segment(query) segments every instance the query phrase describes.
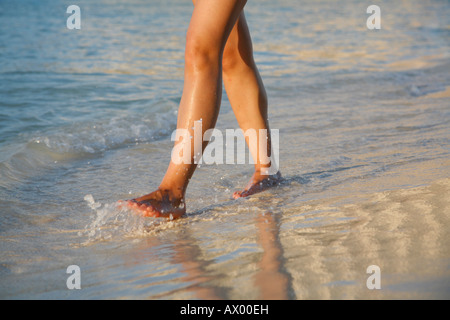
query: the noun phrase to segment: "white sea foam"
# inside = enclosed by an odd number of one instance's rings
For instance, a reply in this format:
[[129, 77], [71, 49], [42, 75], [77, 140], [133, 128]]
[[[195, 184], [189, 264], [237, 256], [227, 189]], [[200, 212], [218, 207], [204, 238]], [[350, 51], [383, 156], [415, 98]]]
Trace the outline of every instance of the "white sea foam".
[[88, 206], [93, 212], [91, 219], [82, 232], [79, 232], [79, 236], [86, 236], [85, 244], [115, 238], [128, 238], [126, 237], [137, 238], [152, 235], [163, 230], [173, 228], [177, 222], [172, 219], [161, 219], [157, 218], [143, 217], [133, 212], [119, 203], [108, 203], [104, 204], [95, 200], [91, 194], [87, 194], [84, 198]]

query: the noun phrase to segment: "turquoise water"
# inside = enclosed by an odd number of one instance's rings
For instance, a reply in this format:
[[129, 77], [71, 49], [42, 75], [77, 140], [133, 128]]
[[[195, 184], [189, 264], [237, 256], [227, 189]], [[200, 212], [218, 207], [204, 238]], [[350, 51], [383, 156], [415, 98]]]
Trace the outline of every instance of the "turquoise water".
[[[248, 199], [231, 200], [232, 192], [244, 186], [253, 171], [251, 165], [220, 165], [200, 166], [187, 193], [187, 216], [177, 222], [138, 218], [115, 206], [115, 201], [139, 196], [157, 187], [168, 164], [182, 87], [184, 37], [193, 7], [191, 1], [76, 1], [81, 10], [81, 30], [66, 29], [66, 1], [0, 1], [0, 297], [4, 299], [119, 299], [138, 298], [161, 299], [254, 299], [272, 297], [285, 299], [408, 298], [449, 298], [448, 204], [435, 200], [446, 195], [447, 185], [436, 180], [450, 177], [450, 75], [450, 6], [448, 1], [380, 1], [382, 30], [368, 30], [366, 26], [368, 1], [249, 1], [245, 10], [254, 42], [255, 56], [269, 96], [271, 128], [280, 129], [280, 168], [285, 180], [279, 187]], [[373, 292], [365, 288], [366, 268], [374, 263], [382, 266], [384, 290]], [[238, 128], [225, 93], [217, 129]], [[82, 290], [68, 290], [66, 268], [73, 264], [81, 266]], [[411, 188], [441, 186], [423, 191], [424, 210], [407, 193]], [[261, 279], [271, 279], [269, 288], [263, 287]], [[434, 208], [429, 215], [412, 214]]]

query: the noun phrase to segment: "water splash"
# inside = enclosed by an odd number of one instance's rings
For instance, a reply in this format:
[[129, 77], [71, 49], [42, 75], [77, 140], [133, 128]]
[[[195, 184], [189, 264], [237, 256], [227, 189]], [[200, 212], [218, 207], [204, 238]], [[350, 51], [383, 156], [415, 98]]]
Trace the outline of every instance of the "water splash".
[[91, 194], [87, 194], [84, 198], [88, 206], [94, 213], [89, 224], [85, 226], [84, 231], [79, 233], [79, 236], [86, 236], [87, 239], [84, 244], [89, 244], [100, 241], [106, 241], [112, 239], [131, 238], [148, 237], [164, 230], [171, 229], [177, 225], [178, 221], [163, 219], [143, 217], [134, 213], [129, 209], [118, 203], [108, 203], [104, 204], [97, 202]]

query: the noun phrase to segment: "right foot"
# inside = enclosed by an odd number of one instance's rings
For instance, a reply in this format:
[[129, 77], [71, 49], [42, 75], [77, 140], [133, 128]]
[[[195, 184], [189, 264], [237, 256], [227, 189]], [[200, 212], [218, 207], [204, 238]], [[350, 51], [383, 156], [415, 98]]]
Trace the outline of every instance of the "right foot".
[[138, 198], [133, 199], [126, 201], [128, 207], [136, 211], [140, 214], [145, 217], [163, 217], [173, 219], [175, 219], [185, 214], [186, 210], [183, 198], [178, 198], [173, 195], [170, 191], [158, 189], [151, 193]]

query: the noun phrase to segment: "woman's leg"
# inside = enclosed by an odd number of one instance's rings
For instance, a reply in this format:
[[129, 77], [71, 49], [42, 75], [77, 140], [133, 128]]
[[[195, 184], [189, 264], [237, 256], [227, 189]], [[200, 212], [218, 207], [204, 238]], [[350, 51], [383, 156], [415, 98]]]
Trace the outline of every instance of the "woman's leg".
[[[265, 157], [266, 155], [270, 157], [272, 148], [269, 129], [266, 92], [258, 70], [254, 61], [252, 43], [244, 12], [242, 12], [230, 34], [224, 50], [223, 59], [223, 79], [226, 91], [239, 125], [244, 132], [248, 130], [255, 130], [257, 139], [256, 143], [250, 141], [248, 135], [246, 138], [249, 149], [255, 163], [255, 172], [244, 190], [234, 193], [234, 198], [244, 197], [262, 191], [271, 186], [277, 183], [281, 176], [279, 172], [271, 175], [266, 174], [267, 169], [272, 166], [276, 167], [276, 164]], [[261, 137], [263, 140], [260, 142], [260, 130], [267, 132], [267, 137]]]
[[[206, 130], [214, 127], [218, 116], [222, 92], [222, 59], [223, 51], [229, 35], [242, 11], [247, 0], [195, 0], [194, 9], [186, 37], [185, 66], [184, 88], [179, 108], [177, 123], [177, 129], [186, 130], [192, 138], [194, 134], [193, 128], [195, 121], [202, 121], [202, 137]], [[194, 143], [190, 143], [190, 160], [177, 163], [172, 160], [158, 189], [150, 194], [131, 200], [130, 204], [147, 216], [163, 216], [176, 218], [184, 214], [186, 210], [184, 201], [187, 185], [197, 166], [194, 162]], [[174, 144], [180, 148], [180, 143], [189, 143], [182, 139]], [[206, 147], [206, 143], [202, 143], [202, 151]]]

